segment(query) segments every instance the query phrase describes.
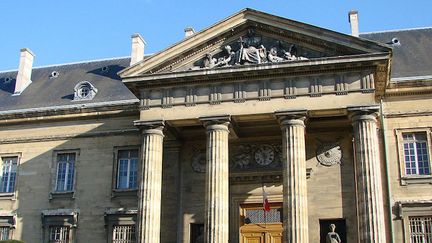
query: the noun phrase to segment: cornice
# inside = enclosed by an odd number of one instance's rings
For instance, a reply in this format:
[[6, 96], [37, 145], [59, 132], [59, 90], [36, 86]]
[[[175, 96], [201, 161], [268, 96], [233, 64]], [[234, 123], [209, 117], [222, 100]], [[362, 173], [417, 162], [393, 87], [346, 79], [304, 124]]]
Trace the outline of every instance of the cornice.
[[432, 110], [418, 110], [416, 111], [402, 112], [386, 113], [383, 115], [387, 118], [393, 118], [408, 117], [425, 116], [431, 116], [432, 114]]
[[22, 137], [16, 138], [8, 138], [0, 139], [0, 144], [6, 144], [27, 143], [41, 142], [52, 141], [65, 140], [73, 138], [81, 138], [98, 137], [109, 136], [130, 135], [134, 135], [139, 136], [139, 130], [135, 128], [125, 129], [105, 131], [90, 132], [82, 133], [60, 134], [59, 135], [43, 136]]
[[123, 116], [138, 115], [139, 109], [138, 100], [133, 100], [133, 102], [127, 103], [118, 103], [114, 102], [112, 103], [104, 102], [97, 105], [91, 106], [75, 105], [77, 106], [58, 106], [38, 108], [13, 110], [0, 112], [0, 124], [12, 124], [26, 122], [37, 122], [42, 120], [46, 121], [51, 120], [61, 120], [96, 117], [114, 117]]
[[292, 62], [288, 62], [277, 64], [264, 64], [241, 66], [234, 66], [226, 68], [209, 69], [185, 71], [174, 72], [170, 73], [150, 74], [125, 78], [123, 82], [127, 85], [131, 84], [146, 87], [175, 83], [177, 84], [197, 81], [222, 79], [225, 80], [245, 79], [246, 76], [248, 80], [254, 77], [292, 75], [290, 76], [307, 75], [314, 73], [333, 72], [339, 70], [357, 70], [360, 68], [373, 68], [375, 62], [387, 62], [390, 57], [389, 53], [375, 53], [369, 54], [352, 55], [339, 57], [333, 57], [319, 58], [308, 60]]

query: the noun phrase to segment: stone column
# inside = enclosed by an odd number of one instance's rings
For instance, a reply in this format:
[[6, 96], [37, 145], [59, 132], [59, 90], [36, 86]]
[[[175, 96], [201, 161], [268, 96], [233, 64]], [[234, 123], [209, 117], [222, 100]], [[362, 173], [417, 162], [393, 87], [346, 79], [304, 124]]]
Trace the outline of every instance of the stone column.
[[352, 122], [354, 133], [356, 182], [357, 192], [357, 200], [359, 231], [359, 242], [366, 243], [377, 243], [386, 242], [384, 214], [381, 175], [381, 169], [376, 116], [377, 118], [378, 107], [349, 107], [348, 109]]
[[142, 137], [141, 162], [141, 173], [142, 177], [140, 181], [139, 191], [137, 239], [137, 243], [160, 243], [161, 203], [162, 177], [162, 167], [163, 135], [164, 121], [135, 121], [134, 125], [140, 128]]
[[228, 138], [229, 132], [228, 128], [230, 117], [228, 116], [220, 116], [216, 117], [208, 117], [200, 118], [206, 128], [207, 134], [206, 161], [206, 180], [205, 211], [204, 231], [205, 237], [205, 243], [228, 243], [229, 237], [229, 168], [228, 145]]
[[306, 118], [306, 110], [294, 110], [292, 111], [283, 111], [274, 113], [280, 122], [282, 131], [283, 171], [283, 214], [284, 236], [284, 242], [291, 243], [308, 243], [308, 214], [307, 193], [306, 170], [305, 135], [305, 126], [304, 121]]

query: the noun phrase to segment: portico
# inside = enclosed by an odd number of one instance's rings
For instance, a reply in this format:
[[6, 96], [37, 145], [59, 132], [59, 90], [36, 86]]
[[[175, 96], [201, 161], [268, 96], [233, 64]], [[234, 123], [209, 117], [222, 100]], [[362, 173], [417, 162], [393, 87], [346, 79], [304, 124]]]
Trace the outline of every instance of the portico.
[[[164, 157], [163, 147], [169, 144], [177, 144], [176, 154], [179, 178], [176, 226], [178, 242], [195, 242], [200, 236], [207, 243], [245, 242], [266, 237], [275, 237], [276, 242], [315, 242], [320, 239], [320, 229], [334, 219], [346, 226], [345, 235], [350, 241], [373, 242], [386, 242], [378, 137], [376, 133], [377, 96], [382, 93], [388, 79], [390, 51], [385, 47], [347, 36], [251, 10], [245, 10], [220, 23], [120, 72], [125, 84], [140, 98], [140, 120], [135, 122], [142, 134], [142, 164], [139, 215], [139, 233], [141, 242], [160, 242], [165, 218], [160, 218], [164, 205], [162, 164], [173, 163]], [[268, 224], [283, 224], [283, 236], [258, 233], [242, 234], [241, 228], [249, 224], [267, 227], [267, 222], [260, 222], [260, 217], [252, 218], [252, 213], [260, 214], [252, 206], [261, 203], [264, 186], [274, 202], [283, 205], [277, 210], [271, 212], [276, 220]]]

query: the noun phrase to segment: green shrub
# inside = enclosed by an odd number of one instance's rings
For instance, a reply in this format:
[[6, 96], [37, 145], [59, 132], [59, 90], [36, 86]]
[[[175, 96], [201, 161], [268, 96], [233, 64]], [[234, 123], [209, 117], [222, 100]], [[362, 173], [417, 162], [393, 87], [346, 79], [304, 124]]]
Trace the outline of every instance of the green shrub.
[[25, 243], [23, 241], [15, 240], [1, 240], [0, 243]]

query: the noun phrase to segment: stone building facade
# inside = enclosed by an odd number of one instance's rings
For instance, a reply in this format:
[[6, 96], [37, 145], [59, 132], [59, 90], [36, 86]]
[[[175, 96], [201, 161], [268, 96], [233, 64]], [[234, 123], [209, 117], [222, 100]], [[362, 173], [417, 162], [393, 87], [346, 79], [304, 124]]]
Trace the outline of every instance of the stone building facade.
[[[0, 187], [0, 238], [22, 239], [26, 242], [146, 242], [150, 243], [167, 242], [324, 242], [328, 240], [348, 242], [431, 242], [432, 212], [431, 140], [432, 108], [432, 61], [428, 56], [432, 47], [432, 28], [358, 34], [357, 12], [349, 12], [353, 35], [343, 34], [250, 9], [245, 9], [197, 33], [188, 28], [185, 39], [155, 54], [144, 55], [145, 41], [139, 34], [132, 35], [132, 57], [32, 68], [34, 53], [22, 48], [19, 70], [0, 72], [0, 149], [2, 176]], [[263, 210], [263, 202], [266, 197], [269, 208]]]

